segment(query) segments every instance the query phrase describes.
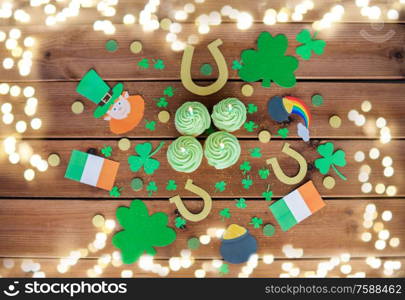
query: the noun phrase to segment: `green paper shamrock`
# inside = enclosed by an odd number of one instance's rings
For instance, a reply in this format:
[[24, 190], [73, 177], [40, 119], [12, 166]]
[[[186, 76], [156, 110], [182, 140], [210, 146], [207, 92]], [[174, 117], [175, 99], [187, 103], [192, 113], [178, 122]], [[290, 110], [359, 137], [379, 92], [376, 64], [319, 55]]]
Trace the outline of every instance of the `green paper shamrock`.
[[263, 220], [262, 219], [257, 217], [254, 217], [250, 220], [252, 221], [248, 224], [253, 225], [253, 227], [257, 229], [258, 228], [260, 228], [263, 223]]
[[112, 148], [111, 146], [107, 146], [103, 145], [105, 146], [101, 149], [101, 153], [106, 157], [110, 157], [112, 154]]
[[130, 207], [119, 207], [116, 212], [117, 220], [124, 229], [113, 236], [112, 240], [112, 244], [121, 250], [121, 254], [123, 263], [128, 264], [136, 262], [140, 256], [146, 252], [148, 255], [156, 255], [156, 249], [153, 247], [163, 247], [169, 245], [175, 241], [176, 237], [176, 232], [171, 228], [167, 227], [168, 222], [168, 218], [166, 214], [162, 212], [158, 212], [151, 215], [148, 214], [148, 210], [145, 204], [140, 200], [135, 200], [131, 202]]
[[242, 179], [242, 182], [241, 180], [243, 187], [243, 188], [248, 189], [252, 186], [253, 182], [251, 178], [250, 177], [249, 175], [247, 178]]
[[121, 192], [123, 189], [124, 188], [119, 188], [116, 186], [114, 186], [110, 191], [109, 193], [111, 197], [117, 197], [121, 196]]
[[135, 146], [135, 152], [139, 155], [133, 155], [128, 157], [128, 162], [130, 166], [130, 170], [133, 172], [137, 172], [143, 167], [146, 174], [151, 176], [160, 166], [160, 162], [152, 158], [163, 146], [165, 142], [161, 142], [157, 148], [152, 153], [152, 144], [148, 142], [146, 143], [142, 143]]
[[238, 72], [241, 79], [248, 82], [252, 82], [262, 80], [262, 87], [271, 87], [271, 80], [282, 87], [288, 88], [294, 86], [296, 82], [294, 72], [298, 67], [298, 60], [292, 56], [286, 56], [285, 53], [288, 47], [288, 40], [286, 36], [282, 34], [280, 34], [274, 37], [268, 32], [263, 32], [258, 36], [257, 46], [257, 50], [249, 49], [243, 51], [241, 55], [242, 65]]
[[270, 173], [270, 170], [266, 168], [263, 168], [258, 171], [259, 175], [260, 178], [264, 180], [267, 179]]
[[273, 193], [270, 189], [270, 188], [269, 184], [266, 191], [262, 193], [262, 195], [266, 201], [271, 201], [272, 199]]
[[145, 128], [151, 131], [154, 131], [156, 128], [156, 121], [150, 121], [150, 122], [146, 120], [145, 119], [146, 124], [145, 122]]
[[317, 152], [324, 158], [319, 158], [315, 160], [315, 167], [319, 170], [321, 174], [325, 175], [329, 172], [330, 166], [342, 180], [348, 180], [343, 174], [339, 172], [335, 165], [341, 167], [346, 166], [345, 153], [343, 150], [338, 150], [334, 153], [334, 144], [330, 142], [317, 146]]
[[284, 139], [288, 137], [289, 130], [288, 129], [288, 128], [282, 128], [278, 130], [278, 135], [275, 136], [279, 136]]
[[165, 65], [163, 61], [164, 60], [158, 59], [154, 59], [152, 60], [154, 63], [154, 68], [158, 70], [161, 70], [165, 69]]
[[203, 64], [200, 69], [200, 73], [203, 75], [208, 76], [212, 75], [213, 69], [212, 65], [207, 63], [205, 64]]
[[243, 173], [243, 175], [246, 175], [247, 172], [251, 170], [251, 166], [249, 162], [250, 161], [245, 161], [240, 165], [240, 169]]
[[247, 107], [247, 113], [250, 114], [256, 113], [258, 110], [258, 109], [257, 105], [250, 103], [249, 103]]
[[258, 126], [255, 122], [251, 121], [246, 122], [244, 124], [244, 128], [249, 132], [253, 132], [255, 128], [256, 129], [258, 128]]
[[235, 60], [232, 62], [232, 69], [235, 70], [240, 70], [242, 68], [242, 64], [239, 62], [241, 61]]
[[226, 182], [224, 181], [220, 181], [215, 184], [215, 188], [217, 192], [221, 192], [225, 191], [226, 187]]
[[258, 158], [262, 157], [261, 149], [257, 147], [256, 147], [252, 149], [249, 149], [249, 150], [251, 157]]
[[148, 69], [149, 67], [149, 63], [148, 59], [145, 58], [143, 59], [142, 60], [138, 62], [138, 67], [141, 69]]
[[166, 108], [168, 106], [168, 102], [167, 102], [165, 97], [162, 97], [158, 98], [153, 98], [156, 102], [157, 107], [162, 108]]
[[316, 31], [313, 36], [312, 38], [309, 29], [304, 29], [296, 36], [296, 40], [302, 44], [296, 48], [296, 54], [300, 56], [303, 60], [308, 60], [310, 59], [312, 55], [312, 50], [315, 54], [320, 55], [324, 54], [324, 49], [327, 43], [323, 40], [315, 40], [317, 33]]
[[177, 189], [177, 185], [175, 181], [176, 180], [170, 180], [172, 179], [168, 180], [168, 182], [166, 188], [167, 191], [175, 191]]
[[175, 220], [175, 227], [178, 228], [184, 228], [185, 224], [186, 226], [187, 221], [183, 218], [179, 216], [180, 217], [176, 217]]
[[224, 208], [224, 209], [220, 211], [219, 215], [222, 217], [222, 221], [226, 220], [224, 219], [229, 219], [231, 216], [230, 209], [228, 208]]
[[236, 204], [234, 205], [238, 208], [243, 209], [247, 207], [246, 200], [243, 198], [238, 198], [240, 199], [236, 199]]
[[225, 275], [229, 273], [229, 265], [225, 263], [223, 263], [219, 268], [219, 272], [221, 275]]
[[166, 96], [170, 97], [174, 96], [175, 89], [171, 86], [167, 86], [164, 90], [163, 94]]
[[158, 190], [158, 188], [155, 182], [156, 181], [150, 181], [147, 186], [146, 189], [147, 193], [148, 191], [148, 196], [152, 196], [152, 194]]

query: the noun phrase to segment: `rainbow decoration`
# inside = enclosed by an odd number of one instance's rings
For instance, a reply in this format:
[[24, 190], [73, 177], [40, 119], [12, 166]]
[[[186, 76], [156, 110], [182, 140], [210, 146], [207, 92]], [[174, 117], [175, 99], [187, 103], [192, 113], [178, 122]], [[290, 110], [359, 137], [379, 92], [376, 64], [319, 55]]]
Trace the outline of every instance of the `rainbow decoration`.
[[300, 99], [295, 97], [287, 96], [282, 97], [278, 96], [274, 96], [269, 100], [268, 105], [268, 111], [273, 120], [280, 123], [288, 120], [288, 118], [291, 114], [295, 114], [301, 117], [303, 120], [306, 128], [309, 128], [312, 119], [311, 114], [307, 105]]

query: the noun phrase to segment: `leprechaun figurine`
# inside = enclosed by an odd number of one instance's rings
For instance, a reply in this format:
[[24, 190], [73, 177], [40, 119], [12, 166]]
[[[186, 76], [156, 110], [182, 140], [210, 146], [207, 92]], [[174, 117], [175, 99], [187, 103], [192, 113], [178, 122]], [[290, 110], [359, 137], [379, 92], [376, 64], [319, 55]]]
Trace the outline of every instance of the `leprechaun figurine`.
[[97, 105], [94, 115], [95, 118], [103, 117], [105, 121], [109, 121], [110, 129], [114, 134], [122, 134], [131, 130], [139, 124], [144, 114], [144, 99], [139, 95], [129, 96], [128, 92], [123, 92], [123, 83], [118, 83], [111, 89], [99, 75], [95, 70], [91, 69], [84, 76], [78, 85], [76, 91]]

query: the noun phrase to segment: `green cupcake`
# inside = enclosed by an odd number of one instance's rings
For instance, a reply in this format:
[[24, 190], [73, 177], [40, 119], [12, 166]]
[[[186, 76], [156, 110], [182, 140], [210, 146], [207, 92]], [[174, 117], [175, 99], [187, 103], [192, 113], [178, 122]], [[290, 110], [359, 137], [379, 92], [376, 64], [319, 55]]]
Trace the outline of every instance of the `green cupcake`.
[[201, 134], [210, 127], [211, 123], [211, 119], [208, 111], [206, 107], [202, 103], [196, 102], [185, 102], [181, 107], [177, 109], [175, 116], [175, 126], [179, 133], [183, 135], [197, 136]]
[[213, 122], [216, 127], [221, 130], [232, 132], [237, 130], [242, 127], [246, 120], [247, 116], [247, 111], [245, 106], [239, 99], [235, 98], [226, 98], [214, 106], [212, 115]]
[[224, 169], [229, 167], [235, 164], [238, 160], [240, 156], [241, 152], [241, 148], [238, 139], [233, 135], [227, 132], [223, 131], [219, 131], [212, 134], [208, 137], [205, 143], [204, 148], [204, 154], [208, 161], [208, 164], [215, 167], [217, 169]]
[[169, 147], [168, 146], [167, 157], [168, 161], [172, 168], [177, 171], [186, 173], [190, 173], [196, 170], [200, 165], [202, 160], [203, 154], [203, 150], [201, 145], [199, 141], [195, 138], [191, 136], [181, 136], [171, 143]]

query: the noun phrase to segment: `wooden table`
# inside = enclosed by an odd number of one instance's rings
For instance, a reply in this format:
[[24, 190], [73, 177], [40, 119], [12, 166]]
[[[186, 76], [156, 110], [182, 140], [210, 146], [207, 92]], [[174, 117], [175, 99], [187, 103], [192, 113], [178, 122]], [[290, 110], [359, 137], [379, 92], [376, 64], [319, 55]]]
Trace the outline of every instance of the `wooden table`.
[[[172, 245], [159, 249], [154, 261], [166, 266], [170, 257], [179, 256], [181, 250], [187, 248], [187, 239], [205, 234], [209, 228], [224, 228], [233, 222], [247, 227], [258, 240], [259, 265], [250, 276], [257, 277], [276, 277], [285, 272], [280, 268], [284, 262], [292, 262], [301, 269], [300, 277], [307, 271], [316, 271], [318, 264], [343, 253], [351, 253], [352, 274], [363, 271], [369, 276], [383, 276], [383, 268], [373, 269], [364, 262], [368, 256], [381, 257], [383, 261], [398, 260], [405, 264], [405, 200], [405, 160], [402, 149], [405, 145], [404, 56], [405, 27], [401, 21], [385, 24], [380, 31], [373, 29], [359, 13], [351, 1], [343, 1], [347, 12], [346, 20], [317, 35], [328, 42], [325, 53], [308, 61], [301, 61], [297, 73], [298, 83], [294, 88], [283, 89], [275, 85], [267, 89], [254, 82], [254, 96], [244, 97], [241, 93], [242, 82], [231, 68], [233, 59], [238, 59], [242, 50], [255, 47], [257, 35], [263, 31], [286, 34], [290, 43], [289, 54], [293, 54], [296, 46], [295, 35], [319, 18], [333, 5], [334, 1], [325, 1], [305, 16], [305, 23], [285, 23], [269, 26], [260, 23], [264, 10], [270, 6], [260, 0], [254, 6], [247, 1], [231, 1], [235, 8], [251, 12], [256, 21], [250, 29], [241, 32], [229, 21], [212, 27], [209, 34], [201, 36], [194, 55], [192, 76], [205, 84], [217, 78], [216, 68], [210, 77], [199, 74], [199, 67], [204, 63], [215, 64], [205, 45], [219, 37], [223, 42], [221, 48], [230, 69], [230, 77], [225, 87], [216, 94], [204, 97], [193, 95], [182, 86], [179, 75], [182, 53], [172, 51], [165, 39], [166, 32], [161, 30], [151, 33], [143, 32], [141, 25], [116, 25], [116, 33], [111, 37], [91, 29], [97, 14], [87, 9], [78, 17], [62, 25], [47, 27], [40, 16], [27, 25], [18, 25], [24, 36], [33, 36], [36, 40], [32, 73], [22, 78], [15, 69], [0, 72], [0, 81], [35, 87], [39, 103], [37, 116], [42, 119], [42, 129], [35, 131], [29, 129], [20, 137], [45, 159], [52, 153], [59, 153], [62, 165], [38, 173], [31, 183], [22, 178], [27, 164], [11, 165], [2, 149], [0, 156], [0, 259], [12, 258], [16, 264], [11, 270], [0, 265], [0, 276], [33, 276], [22, 271], [20, 265], [25, 258], [41, 263], [41, 269], [49, 277], [85, 277], [102, 254], [110, 254], [116, 250], [111, 244], [109, 235], [106, 247], [82, 259], [66, 273], [59, 273], [56, 268], [61, 257], [67, 257], [71, 251], [87, 247], [98, 231], [92, 224], [92, 217], [98, 213], [115, 220], [115, 209], [135, 198], [143, 200], [151, 212], [162, 211], [168, 214], [171, 227], [176, 216], [176, 208], [167, 200], [177, 193], [164, 190], [168, 179], [176, 179], [178, 191], [192, 211], [199, 211], [202, 202], [183, 187], [188, 177], [210, 193], [214, 199], [213, 210], [207, 219], [198, 223], [188, 223], [184, 229], [176, 229], [177, 239]], [[185, 101], [201, 101], [210, 108], [220, 100], [231, 96], [257, 105], [260, 111], [248, 117], [260, 126], [252, 134], [243, 129], [235, 133], [241, 142], [242, 156], [238, 164], [229, 169], [216, 171], [204, 161], [201, 167], [190, 175], [174, 172], [165, 160], [167, 147], [178, 135], [173, 123], [175, 111]], [[326, 202], [326, 207], [288, 232], [282, 232], [277, 225], [274, 237], [265, 237], [260, 229], [254, 229], [248, 224], [253, 216], [262, 217], [265, 223], [277, 224], [261, 194], [270, 183], [276, 201], [298, 186], [283, 185], [272, 175], [265, 181], [260, 180], [256, 171], [252, 172], [255, 184], [248, 190], [242, 189], [239, 163], [249, 159], [254, 171], [265, 166], [265, 159], [276, 155], [287, 174], [293, 175], [297, 168], [295, 163], [280, 153], [283, 143], [287, 142], [306, 157], [311, 165], [317, 156], [316, 146], [329, 140], [346, 152], [348, 165], [340, 170], [348, 177], [347, 183], [336, 177], [336, 186], [330, 191], [322, 186], [323, 176], [314, 168], [310, 168], [305, 180], [312, 179]], [[90, 67], [96, 69], [108, 83], [123, 82], [130, 94], [141, 94], [146, 100], [145, 117], [139, 126], [126, 135], [133, 145], [129, 151], [119, 151], [117, 143], [121, 137], [111, 133], [105, 121], [93, 117], [94, 104], [76, 94], [75, 89], [78, 81]], [[121, 162], [116, 184], [124, 188], [120, 198], [111, 198], [108, 192], [65, 179], [64, 175], [71, 150], [101, 149], [105, 144], [113, 147], [112, 159]], [[319, 107], [310, 106], [313, 116], [310, 144], [305, 144], [296, 134], [296, 118], [288, 125], [290, 135], [286, 141], [274, 136], [269, 144], [261, 144], [257, 138], [258, 131], [268, 129], [275, 135], [278, 129], [284, 127], [271, 121], [266, 111], [267, 100], [273, 95], [295, 95], [310, 104], [312, 94], [322, 94], [325, 103]], [[369, 243], [361, 241], [364, 209], [369, 202], [377, 205], [379, 221], [384, 210], [392, 210], [393, 220], [383, 223], [393, 237], [397, 237], [402, 241], [398, 247], [387, 246], [383, 251], [375, 249], [376, 233], [371, 229], [374, 238]], [[156, 147], [161, 140], [165, 142], [164, 149], [155, 156], [163, 165], [154, 176], [130, 172], [127, 160], [135, 145], [148, 140]], [[380, 117], [386, 118], [393, 140], [385, 145], [379, 141], [379, 131], [375, 128], [368, 131], [348, 120], [347, 115], [352, 108], [360, 111], [363, 100], [372, 102], [372, 110], [365, 114], [370, 124]], [[192, 267], [168, 274], [174, 277], [189, 277], [204, 264], [220, 258], [218, 238], [192, 252], [195, 261]], [[168, 124], [157, 123], [155, 132], [145, 129], [145, 120], [156, 120], [160, 110], [152, 99], [161, 96], [164, 88], [170, 85], [176, 89], [175, 96], [169, 100], [168, 110], [172, 118]], [[135, 265], [115, 267], [108, 265], [100, 276], [119, 277], [123, 269], [133, 270], [135, 276], [158, 276]], [[130, 187], [131, 178], [141, 176], [145, 182], [155, 180], [159, 190], [150, 198], [145, 190], [134, 192]], [[358, 179], [359, 169], [364, 164], [370, 165], [373, 190], [369, 193], [363, 193]], [[24, 112], [25, 98], [0, 96], [0, 103], [12, 101], [15, 120], [27, 120]], [[120, 1], [119, 15], [111, 19], [121, 23], [124, 12], [139, 13], [144, 1]], [[141, 70], [136, 65], [142, 58], [163, 59], [166, 66], [165, 70]], [[283, 254], [282, 247], [287, 244], [304, 249], [304, 256], [292, 261]], [[208, 1], [202, 5], [196, 4], [198, 14], [219, 10], [227, 1]], [[158, 14], [159, 18], [165, 17], [169, 11], [184, 6], [183, 1], [164, 1]], [[381, 159], [385, 156], [393, 157], [395, 173], [391, 178], [384, 177]], [[377, 183], [397, 186], [397, 195], [377, 194], [374, 188]], [[394, 33], [386, 42], [373, 42], [363, 37], [364, 30], [373, 36]], [[197, 32], [192, 21], [182, 22], [182, 38]], [[84, 102], [85, 112], [76, 116], [71, 111], [71, 104], [79, 99]], [[327, 122], [332, 115], [339, 115], [344, 121], [339, 129], [332, 129]], [[135, 40], [142, 41], [143, 51], [136, 55], [129, 52], [129, 44]], [[112, 53], [105, 51], [105, 42], [111, 38], [119, 43], [119, 50]], [[248, 206], [245, 210], [236, 209], [234, 198], [246, 197]], [[222, 222], [218, 212], [224, 208], [231, 208], [232, 218]], [[263, 158], [250, 158], [248, 150], [255, 147], [262, 148]], [[14, 132], [14, 127], [2, 124], [0, 134], [3, 139]], [[372, 161], [367, 154], [373, 146], [381, 150], [380, 158]], [[222, 179], [228, 183], [225, 192], [215, 192], [214, 184]], [[353, 159], [357, 150], [366, 153], [366, 161], [360, 164]], [[274, 254], [275, 262], [270, 265], [262, 264], [262, 256], [266, 254]], [[238, 276], [242, 266], [234, 265], [227, 276]], [[327, 276], [345, 276], [337, 266]], [[0, 30], [7, 32], [14, 24], [2, 22]], [[9, 57], [7, 50], [1, 46], [1, 58]], [[284, 1], [272, 1], [276, 9], [281, 7]], [[392, 276], [405, 276], [403, 267]], [[207, 272], [207, 276], [220, 276], [215, 272]]]

